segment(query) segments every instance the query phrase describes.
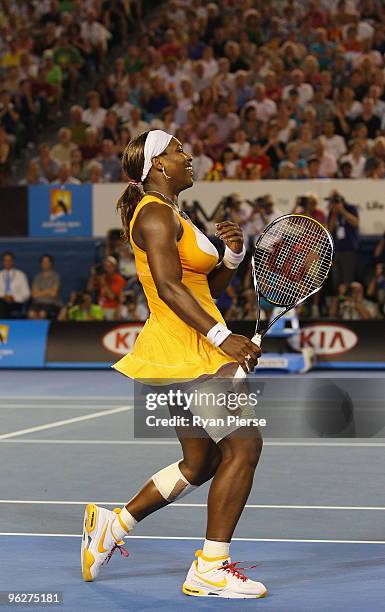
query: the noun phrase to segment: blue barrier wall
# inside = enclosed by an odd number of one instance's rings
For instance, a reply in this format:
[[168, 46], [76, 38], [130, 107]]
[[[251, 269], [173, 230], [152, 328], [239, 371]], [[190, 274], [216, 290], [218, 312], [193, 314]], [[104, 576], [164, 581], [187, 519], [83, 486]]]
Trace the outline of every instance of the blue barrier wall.
[[24, 271], [31, 283], [35, 274], [39, 272], [39, 259], [42, 254], [49, 254], [53, 256], [55, 270], [60, 274], [62, 283], [62, 297], [67, 302], [70, 291], [79, 291], [84, 289], [90, 274], [90, 268], [95, 262], [95, 257], [100, 256], [102, 249], [102, 241], [93, 238], [41, 239], [7, 239], [0, 240], [0, 253], [8, 249], [16, 255], [16, 267]]

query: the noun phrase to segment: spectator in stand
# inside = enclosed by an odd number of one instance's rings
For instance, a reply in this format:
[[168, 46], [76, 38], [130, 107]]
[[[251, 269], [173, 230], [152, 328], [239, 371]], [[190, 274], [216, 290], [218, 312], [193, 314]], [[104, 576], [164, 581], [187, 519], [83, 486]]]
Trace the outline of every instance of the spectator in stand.
[[53, 55], [54, 63], [61, 67], [63, 74], [63, 88], [67, 91], [70, 98], [73, 98], [76, 92], [77, 88], [79, 70], [81, 66], [82, 62], [81, 56], [77, 48], [70, 43], [68, 38], [65, 34], [61, 34], [57, 45], [53, 51]]
[[58, 175], [56, 179], [50, 182], [52, 184], [67, 185], [65, 184], [79, 185], [81, 181], [71, 175], [71, 164], [68, 162], [62, 162], [59, 167], [58, 171]]
[[88, 10], [86, 20], [81, 25], [81, 36], [82, 40], [91, 45], [94, 59], [96, 66], [103, 64], [108, 47], [108, 41], [111, 37], [111, 33], [96, 19], [96, 12], [93, 10]]
[[292, 212], [295, 214], [303, 214], [308, 216], [314, 219], [320, 223], [324, 225], [326, 220], [325, 218], [325, 214], [318, 208], [319, 204], [318, 198], [316, 194], [310, 192], [302, 196], [296, 197], [295, 205]]
[[249, 154], [241, 159], [240, 169], [242, 178], [246, 178], [249, 176], [248, 172], [253, 166], [258, 172], [258, 177], [260, 174], [261, 178], [267, 178], [270, 172], [271, 165], [271, 161], [269, 157], [264, 153], [263, 148], [261, 142], [257, 140], [251, 140], [250, 145]]
[[85, 321], [100, 321], [104, 319], [103, 309], [99, 305], [92, 302], [92, 294], [88, 291], [82, 291], [84, 292], [72, 294], [69, 303], [61, 309], [57, 320], [66, 321], [76, 321], [80, 322]]
[[192, 164], [194, 175], [194, 180], [201, 181], [205, 179], [208, 174], [212, 169], [214, 164], [212, 159], [207, 155], [205, 155], [204, 150], [203, 143], [198, 140], [193, 143], [192, 148], [193, 159], [192, 160]]
[[83, 121], [83, 108], [79, 105], [73, 105], [70, 110], [70, 120], [69, 129], [71, 132], [71, 138], [73, 143], [78, 146], [85, 143], [86, 135], [87, 123]]
[[316, 142], [315, 150], [315, 154], [319, 161], [319, 173], [321, 177], [332, 178], [336, 176], [337, 170], [337, 164], [336, 160], [332, 154], [325, 151], [325, 149], [322, 141], [319, 137]]
[[349, 284], [355, 279], [356, 275], [357, 255], [359, 232], [359, 219], [358, 210], [356, 206], [347, 203], [344, 198], [337, 190], [333, 190], [328, 198], [329, 204], [328, 226], [333, 236], [335, 247], [335, 254], [334, 269], [335, 284], [337, 287], [342, 283]]
[[5, 130], [0, 124], [0, 186], [7, 184], [10, 177], [11, 169], [11, 147], [8, 139], [8, 135]]
[[218, 131], [218, 136], [221, 142], [225, 142], [229, 137], [239, 126], [240, 122], [239, 118], [236, 114], [229, 111], [229, 106], [226, 100], [220, 100], [214, 113], [208, 117], [207, 124], [213, 124], [217, 127]]
[[128, 129], [132, 138], [136, 138], [138, 136], [142, 133], [149, 130], [150, 128], [149, 124], [145, 121], [142, 120], [141, 115], [141, 110], [137, 107], [133, 107], [130, 113], [130, 117], [128, 121], [124, 124]]
[[115, 145], [118, 141], [119, 137], [119, 123], [117, 114], [112, 110], [108, 110], [106, 114], [102, 135], [103, 140], [111, 140]]
[[138, 296], [135, 292], [131, 291], [125, 294], [121, 293], [120, 303], [115, 316], [115, 320], [130, 321], [134, 322], [137, 321], [146, 321], [149, 315], [149, 312], [147, 306], [138, 300]]
[[112, 140], [105, 139], [102, 143], [102, 150], [101, 155], [98, 159], [102, 169], [103, 181], [106, 182], [118, 182], [120, 177], [121, 164], [115, 152], [114, 144]]
[[339, 316], [344, 320], [368, 320], [377, 318], [378, 314], [378, 310], [376, 304], [364, 298], [364, 290], [362, 284], [356, 281], [351, 283], [345, 294], [345, 299], [341, 302]]
[[307, 178], [310, 179], [316, 179], [325, 178], [320, 172], [320, 162], [317, 156], [313, 156], [307, 160]]
[[100, 94], [96, 91], [90, 91], [87, 96], [88, 106], [83, 112], [82, 119], [87, 125], [92, 127], [99, 131], [102, 130], [104, 124], [106, 113], [106, 109], [100, 106]]
[[0, 92], [0, 124], [7, 132], [9, 141], [20, 146], [20, 137], [22, 129], [22, 126], [20, 122], [20, 117], [12, 100], [11, 94], [8, 91], [4, 90]]
[[30, 290], [27, 278], [25, 273], [15, 267], [15, 258], [13, 252], [7, 251], [2, 254], [2, 261], [3, 267], [0, 271], [0, 318], [12, 318], [21, 316], [26, 303], [30, 297]]
[[39, 165], [40, 175], [49, 182], [51, 182], [57, 177], [59, 169], [59, 162], [54, 159], [51, 155], [51, 149], [47, 143], [44, 142], [39, 145], [38, 150], [38, 157], [33, 158], [32, 162], [33, 161]]
[[258, 121], [265, 122], [269, 120], [273, 116], [277, 115], [277, 108], [276, 104], [273, 100], [266, 97], [265, 87], [262, 83], [258, 83], [255, 85], [255, 89], [254, 93], [255, 99], [247, 103], [245, 110], [249, 108], [254, 108], [256, 111], [256, 117]]
[[312, 85], [304, 81], [304, 75], [301, 69], [296, 68], [291, 72], [290, 77], [290, 84], [286, 86], [283, 90], [282, 95], [283, 100], [287, 100], [289, 96], [290, 91], [294, 88], [298, 93], [299, 103], [302, 107], [312, 100], [313, 96], [313, 89]]
[[28, 165], [26, 173], [24, 178], [19, 181], [19, 185], [41, 185], [48, 184], [48, 181], [41, 175], [40, 171], [40, 167], [37, 161], [31, 160]]
[[244, 130], [240, 129], [235, 131], [234, 137], [234, 141], [230, 143], [229, 147], [230, 146], [238, 158], [246, 157], [249, 154], [250, 144], [246, 138], [246, 134]]
[[88, 291], [97, 291], [97, 300], [103, 311], [105, 320], [114, 320], [118, 307], [121, 302], [121, 297], [126, 281], [117, 271], [118, 267], [118, 261], [112, 256], [107, 256], [103, 262], [103, 266], [101, 270], [94, 265], [87, 287]]
[[71, 130], [67, 128], [61, 128], [58, 132], [58, 144], [54, 145], [51, 150], [51, 157], [59, 163], [66, 162], [70, 162], [72, 152], [77, 149], [77, 145], [72, 141]]
[[84, 161], [88, 161], [97, 157], [101, 152], [101, 146], [97, 128], [91, 127], [87, 127], [85, 134], [86, 138], [84, 144], [80, 145], [79, 149], [80, 148], [82, 155]]
[[377, 263], [375, 267], [374, 273], [368, 285], [367, 291], [367, 295], [369, 299], [374, 299], [378, 305], [379, 311], [382, 315], [385, 315], [385, 268], [384, 263]]
[[71, 158], [71, 174], [74, 178], [79, 180], [82, 183], [87, 180], [87, 171], [84, 165], [81, 150], [78, 148], [72, 151]]
[[112, 109], [116, 114], [120, 122], [123, 123], [127, 122], [130, 118], [130, 114], [133, 107], [131, 103], [127, 101], [127, 91], [125, 88], [118, 86], [115, 91], [115, 95], [116, 103], [112, 107]]
[[51, 319], [56, 318], [62, 303], [60, 296], [60, 276], [53, 268], [53, 259], [51, 255], [41, 255], [40, 262], [41, 271], [34, 277], [32, 285], [32, 300], [28, 312], [28, 319]]
[[362, 153], [362, 145], [360, 140], [356, 139], [357, 140], [353, 140], [349, 148], [349, 153], [341, 158], [341, 163], [345, 162], [349, 162], [351, 165], [351, 172], [350, 176], [353, 178], [360, 178], [364, 177], [364, 171], [366, 162], [366, 158]]
[[374, 102], [373, 98], [367, 96], [363, 99], [362, 106], [362, 112], [358, 115], [353, 123], [353, 127], [354, 126], [361, 123], [365, 124], [367, 129], [368, 137], [373, 140], [380, 134], [381, 128], [381, 120], [379, 116], [374, 112]]
[[383, 179], [385, 175], [385, 165], [383, 160], [373, 157], [375, 158], [370, 158], [366, 160], [365, 166], [364, 170], [365, 178], [378, 179]]
[[323, 131], [320, 137], [322, 143], [326, 152], [334, 156], [336, 160], [346, 153], [346, 146], [344, 138], [341, 135], [335, 134], [335, 127], [333, 121], [329, 120], [330, 121], [326, 121], [323, 127]]
[[94, 184], [99, 183], [104, 183], [103, 171], [103, 167], [101, 163], [96, 160], [91, 160], [87, 167], [87, 181], [85, 182], [90, 182]]

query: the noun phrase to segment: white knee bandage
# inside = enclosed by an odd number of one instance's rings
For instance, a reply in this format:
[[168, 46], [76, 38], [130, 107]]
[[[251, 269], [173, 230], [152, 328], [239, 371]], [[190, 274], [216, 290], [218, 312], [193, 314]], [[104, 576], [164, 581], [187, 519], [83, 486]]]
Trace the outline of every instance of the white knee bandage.
[[179, 467], [180, 460], [155, 473], [152, 477], [152, 480], [162, 496], [166, 500], [172, 502], [179, 498], [183, 497], [198, 487], [190, 484], [180, 470]]

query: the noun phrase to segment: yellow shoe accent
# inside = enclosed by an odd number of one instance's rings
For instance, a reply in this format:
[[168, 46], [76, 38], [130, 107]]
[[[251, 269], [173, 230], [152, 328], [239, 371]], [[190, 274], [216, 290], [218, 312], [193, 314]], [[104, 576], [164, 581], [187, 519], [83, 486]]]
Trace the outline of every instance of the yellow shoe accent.
[[97, 511], [97, 506], [94, 504], [88, 504], [86, 507], [87, 518], [86, 525], [86, 529], [87, 533], [91, 533], [94, 529], [96, 525]]
[[227, 586], [227, 582], [226, 578], [219, 582], [214, 582], [206, 579], [201, 576], [200, 572], [197, 574], [199, 575], [199, 579], [208, 584], [215, 587], [219, 588], [223, 588]]
[[194, 596], [201, 596], [205, 595], [204, 591], [200, 590], [195, 587], [189, 587], [185, 582], [182, 587], [182, 592], [187, 595]]
[[128, 527], [123, 521], [120, 516], [121, 510], [121, 508], [115, 508], [114, 511], [117, 516], [119, 522], [121, 526], [127, 533], [127, 534], [129, 533], [129, 529]]
[[91, 567], [93, 564], [95, 560], [93, 555], [86, 549], [84, 549], [83, 554], [83, 579], [86, 581], [93, 581], [93, 578], [91, 574]]
[[197, 550], [195, 554], [196, 557], [198, 557], [207, 562], [221, 561], [229, 558], [228, 555], [215, 557], [208, 557], [204, 555], [202, 550]]
[[108, 549], [105, 549], [104, 546], [104, 541], [108, 526], [108, 523], [107, 523], [99, 541], [98, 547], [98, 551], [99, 553], [103, 553], [108, 552]]

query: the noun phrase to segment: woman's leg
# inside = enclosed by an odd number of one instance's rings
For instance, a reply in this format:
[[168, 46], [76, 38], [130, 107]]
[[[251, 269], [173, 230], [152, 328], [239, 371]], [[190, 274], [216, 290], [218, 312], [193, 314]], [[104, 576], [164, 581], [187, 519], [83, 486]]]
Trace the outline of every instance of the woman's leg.
[[219, 442], [218, 446], [221, 452], [221, 460], [210, 487], [208, 499], [208, 519], [206, 537], [210, 541], [230, 542], [233, 533], [248, 498], [252, 486], [254, 474], [262, 449], [263, 443], [259, 431], [255, 429], [240, 428]]
[[[213, 477], [221, 460], [221, 452], [215, 443], [209, 438], [205, 437], [187, 438], [180, 436], [180, 440], [183, 452], [183, 458], [179, 463], [179, 468], [181, 472], [190, 485], [199, 486]], [[164, 498], [151, 478], [137, 494], [127, 503], [126, 508], [129, 513], [138, 521], [140, 521], [157, 510], [172, 502]]]

